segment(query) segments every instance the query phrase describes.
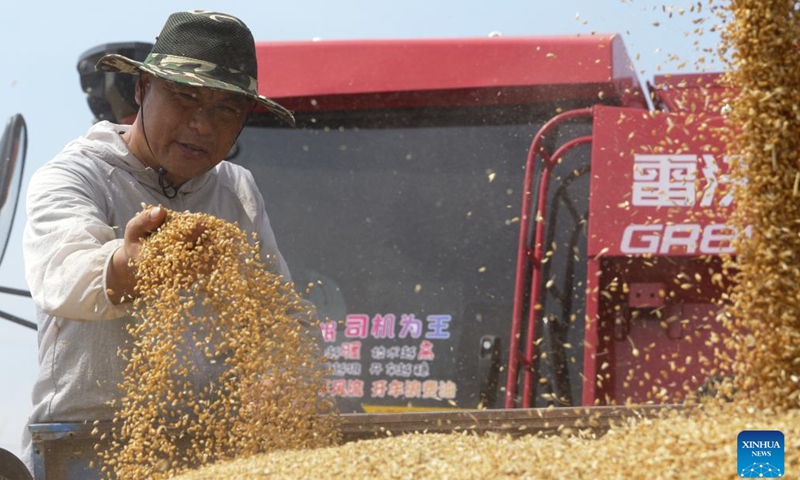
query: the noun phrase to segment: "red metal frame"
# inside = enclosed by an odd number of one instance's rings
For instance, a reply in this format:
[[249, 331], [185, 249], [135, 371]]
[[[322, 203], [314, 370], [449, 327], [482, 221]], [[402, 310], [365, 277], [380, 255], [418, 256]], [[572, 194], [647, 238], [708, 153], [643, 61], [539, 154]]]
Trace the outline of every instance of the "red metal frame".
[[594, 103], [600, 100], [634, 107], [646, 107], [645, 95], [621, 37], [615, 33], [579, 36], [506, 37], [386, 40], [349, 40], [289, 42], [258, 42], [259, 92], [298, 112], [502, 104], [551, 104], [576, 100]]
[[[602, 385], [602, 379], [598, 379], [598, 375], [596, 355], [599, 339], [599, 321], [600, 317], [599, 304], [599, 296], [586, 294], [586, 302], [584, 340], [583, 376], [581, 393], [583, 406], [592, 406], [595, 401], [598, 388]], [[587, 292], [597, 292], [601, 282], [599, 276], [601, 270], [599, 257], [589, 256], [587, 260], [587, 281], [586, 286]]]
[[[531, 406], [531, 395], [533, 387], [533, 365], [535, 350], [536, 327], [538, 320], [538, 309], [542, 277], [542, 262], [544, 254], [544, 244], [543, 240], [546, 215], [547, 196], [550, 174], [557, 161], [569, 150], [592, 141], [592, 136], [575, 137], [562, 145], [552, 155], [548, 154], [543, 145], [546, 136], [561, 123], [579, 118], [592, 118], [592, 108], [587, 108], [565, 112], [553, 118], [539, 130], [532, 141], [526, 162], [518, 247], [514, 304], [511, 329], [505, 407], [514, 408], [520, 366], [524, 366], [521, 407], [526, 408]], [[545, 163], [539, 185], [535, 232], [532, 239], [528, 239], [531, 219], [533, 178], [538, 157]], [[530, 305], [526, 328], [526, 341], [524, 354], [519, 351], [519, 342], [522, 328], [525, 287], [528, 269], [531, 269]]]

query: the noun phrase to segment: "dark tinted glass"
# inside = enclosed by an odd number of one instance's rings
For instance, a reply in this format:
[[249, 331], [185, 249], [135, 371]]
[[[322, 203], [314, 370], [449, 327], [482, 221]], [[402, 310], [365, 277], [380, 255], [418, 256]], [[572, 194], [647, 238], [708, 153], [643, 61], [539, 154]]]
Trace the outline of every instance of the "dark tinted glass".
[[262, 189], [279, 246], [301, 292], [309, 282], [316, 284], [309, 295], [322, 317], [337, 322], [335, 333], [330, 325], [325, 345], [335, 371], [332, 387], [343, 411], [361, 411], [373, 405], [460, 407], [474, 408], [479, 402], [477, 373], [479, 345], [482, 335], [498, 335], [503, 348], [502, 361], [506, 362], [514, 289], [519, 220], [525, 162], [531, 139], [542, 124], [526, 119], [542, 117], [534, 112], [512, 107], [489, 109], [422, 110], [298, 117], [301, 128], [291, 129], [251, 126], [242, 131], [236, 161], [252, 171]]

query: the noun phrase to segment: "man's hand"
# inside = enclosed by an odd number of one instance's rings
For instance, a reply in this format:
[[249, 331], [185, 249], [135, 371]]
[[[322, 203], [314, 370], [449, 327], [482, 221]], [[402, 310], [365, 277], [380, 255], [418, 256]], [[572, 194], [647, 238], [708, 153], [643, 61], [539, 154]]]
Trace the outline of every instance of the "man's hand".
[[156, 230], [164, 221], [166, 217], [166, 210], [159, 206], [140, 213], [130, 220], [126, 226], [123, 246], [115, 252], [109, 266], [106, 284], [109, 298], [115, 305], [130, 300], [134, 297], [135, 277], [135, 264], [139, 257], [143, 239]]

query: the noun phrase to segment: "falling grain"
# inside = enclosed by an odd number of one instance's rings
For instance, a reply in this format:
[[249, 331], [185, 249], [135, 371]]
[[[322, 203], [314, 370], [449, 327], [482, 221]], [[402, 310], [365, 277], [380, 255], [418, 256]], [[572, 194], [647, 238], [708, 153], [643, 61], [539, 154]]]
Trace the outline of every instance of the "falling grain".
[[120, 387], [124, 396], [116, 414], [110, 449], [101, 453], [105, 471], [110, 477], [130, 480], [168, 478], [185, 469], [275, 449], [319, 447], [333, 443], [337, 437], [332, 406], [321, 395], [325, 373], [313, 334], [312, 312], [284, 279], [273, 273], [261, 262], [258, 251], [241, 228], [208, 215], [168, 211], [164, 225], [144, 242], [137, 267], [134, 311], [137, 321], [129, 326], [130, 341], [121, 351], [129, 360]]

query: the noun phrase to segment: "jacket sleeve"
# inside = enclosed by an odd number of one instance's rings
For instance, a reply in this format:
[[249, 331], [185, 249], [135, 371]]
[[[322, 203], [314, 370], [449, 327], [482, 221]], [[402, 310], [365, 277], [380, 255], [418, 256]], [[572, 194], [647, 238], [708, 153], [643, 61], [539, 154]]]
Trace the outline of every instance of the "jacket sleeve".
[[109, 300], [105, 287], [105, 277], [108, 265], [115, 250], [123, 245], [124, 226], [112, 227], [102, 207], [105, 203], [105, 198], [94, 199], [98, 188], [92, 188], [92, 183], [76, 169], [69, 167], [69, 162], [48, 163], [33, 175], [28, 188], [26, 210], [28, 219], [23, 235], [23, 250], [26, 279], [36, 306], [46, 314], [76, 320], [106, 320], [120, 318], [130, 313], [131, 304], [113, 305]]
[[259, 254], [269, 270], [274, 273], [282, 276], [286, 282], [291, 282], [291, 275], [285, 261], [278, 248], [276, 239], [267, 214], [265, 202], [252, 174], [249, 170], [242, 168], [238, 171], [236, 192], [240, 201], [248, 213], [253, 225], [252, 227], [257, 235]]

